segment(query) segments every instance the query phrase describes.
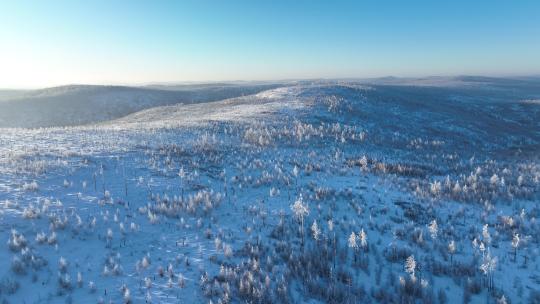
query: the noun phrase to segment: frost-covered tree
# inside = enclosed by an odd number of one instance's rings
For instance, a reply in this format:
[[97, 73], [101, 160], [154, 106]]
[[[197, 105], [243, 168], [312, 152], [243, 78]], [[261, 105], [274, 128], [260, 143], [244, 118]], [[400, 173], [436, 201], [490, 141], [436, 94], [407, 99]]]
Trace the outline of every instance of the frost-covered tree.
[[291, 205], [291, 209], [293, 213], [295, 218], [300, 221], [301, 227], [300, 225], [302, 241], [302, 247], [304, 243], [304, 219], [309, 213], [309, 209], [307, 205], [303, 202], [303, 198], [301, 194], [298, 199]]
[[499, 182], [499, 178], [497, 174], [493, 174], [490, 179], [490, 183], [494, 186], [498, 186], [497, 185]]
[[47, 236], [44, 231], [37, 233], [37, 234], [35, 239], [38, 244], [44, 244], [47, 240]]
[[130, 291], [126, 286], [123, 291], [123, 299], [125, 304], [127, 304], [131, 303], [131, 296]]
[[476, 256], [477, 252], [479, 245], [477, 238], [475, 237], [471, 243], [472, 245], [473, 251]]
[[150, 261], [148, 257], [148, 256], [145, 255], [142, 259], [140, 263], [141, 267], [145, 269], [149, 267], [150, 263]]
[[332, 248], [333, 246], [333, 266], [335, 270], [336, 264], [337, 246], [336, 241], [336, 237], [334, 229], [334, 223], [332, 219], [329, 219], [327, 223], [329, 232], [331, 232], [333, 235]]
[[436, 219], [432, 220], [428, 227], [430, 234], [432, 239], [435, 240], [437, 239], [438, 231], [438, 225]]
[[404, 269], [405, 267], [405, 272], [409, 274], [411, 279], [414, 282], [416, 280], [415, 273], [417, 264], [413, 254], [406, 259]]
[[358, 248], [357, 239], [356, 234], [353, 232], [352, 231], [348, 239], [348, 247], [352, 249], [353, 250], [353, 254], [355, 263], [356, 263], [356, 252]]
[[490, 252], [489, 249], [486, 255], [484, 255], [482, 263], [480, 266], [480, 270], [487, 276], [488, 280], [488, 290], [492, 290], [494, 286], [493, 281], [493, 273], [496, 268], [497, 262], [497, 257], [492, 257]]
[[311, 227], [312, 235], [315, 241], [318, 241], [320, 237], [321, 231], [318, 226], [316, 220], [314, 220], [312, 225]]
[[107, 246], [110, 246], [111, 244], [111, 242], [113, 238], [113, 232], [111, 228], [108, 228], [107, 231], [106, 238], [107, 242]]
[[440, 181], [435, 181], [431, 183], [430, 184], [430, 190], [432, 194], [436, 196], [440, 194], [442, 187]]
[[364, 156], [360, 159], [359, 163], [361, 167], [362, 170], [366, 170], [368, 165], [368, 161], [366, 155], [362, 155]]
[[184, 167], [182, 166], [179, 171], [178, 174], [178, 175], [180, 179], [181, 197], [183, 201], [184, 195], [184, 180], [186, 176], [186, 172], [184, 171]]
[[485, 247], [484, 243], [482, 242], [480, 242], [479, 249], [483, 256], [484, 256], [486, 248]]
[[83, 285], [83, 278], [81, 272], [77, 272], [77, 284], [80, 289]]
[[522, 187], [524, 183], [524, 177], [521, 175], [520, 175], [517, 180], [517, 183], [519, 187]]
[[363, 228], [362, 228], [359, 234], [358, 233], [358, 237], [360, 241], [360, 246], [365, 250], [367, 247], [367, 242], [368, 238], [366, 233], [365, 232]]
[[356, 249], [358, 245], [357, 246], [356, 238], [356, 234], [353, 232], [352, 231], [348, 239], [348, 244], [349, 248]]
[[456, 182], [453, 189], [452, 188], [453, 193], [457, 195], [461, 193], [461, 189], [462, 190], [460, 185], [459, 182], [456, 181]]
[[55, 231], [52, 231], [50, 235], [49, 235], [47, 239], [47, 243], [50, 245], [53, 245], [57, 244], [57, 235]]
[[19, 251], [27, 246], [27, 241], [25, 237], [15, 229], [12, 229], [11, 232], [10, 238], [9, 238], [7, 243], [9, 248], [14, 252], [15, 252]]
[[520, 216], [521, 220], [525, 220], [526, 214], [525, 210], [526, 209], [522, 208], [520, 214]]
[[515, 233], [513, 236], [513, 238], [511, 244], [514, 250], [514, 263], [517, 259], [517, 252], [518, 248], [520, 245], [520, 237], [518, 233]]
[[482, 234], [484, 242], [489, 245], [491, 242], [491, 236], [489, 231], [488, 224], [485, 224], [483, 227]]
[[184, 287], [185, 289], [185, 279], [183, 275], [181, 274], [179, 274], [178, 277], [178, 286], [183, 289]]
[[67, 271], [68, 262], [67, 261], [64, 257], [60, 257], [58, 264], [59, 271], [62, 273], [66, 273]]
[[295, 183], [297, 186], [298, 182], [299, 168], [295, 165], [292, 172], [294, 177], [295, 177]]
[[88, 284], [88, 287], [90, 291], [90, 293], [95, 293], [96, 289], [97, 289], [95, 283], [92, 281], [91, 280]]
[[334, 226], [333, 220], [331, 219], [330, 218], [327, 222], [327, 225], [330, 232], [333, 232]]
[[448, 245], [448, 252], [450, 253], [451, 259], [451, 263], [453, 263], [453, 256], [456, 250], [456, 245], [454, 240], [451, 240]]

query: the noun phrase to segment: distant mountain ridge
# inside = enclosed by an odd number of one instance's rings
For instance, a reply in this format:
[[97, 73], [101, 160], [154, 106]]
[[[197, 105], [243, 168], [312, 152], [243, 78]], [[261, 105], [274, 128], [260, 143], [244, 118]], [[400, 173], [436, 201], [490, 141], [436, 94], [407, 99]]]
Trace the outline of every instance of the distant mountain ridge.
[[12, 93], [11, 96], [0, 101], [0, 127], [17, 127], [30, 128], [80, 125], [102, 122], [122, 117], [135, 112], [153, 107], [182, 103], [187, 104], [192, 103], [214, 101], [234, 97], [253, 94], [265, 90], [280, 86], [283, 84], [245, 85], [228, 85], [214, 84], [202, 85], [194, 86], [177, 86], [173, 88], [161, 89], [145, 87], [111, 86], [89, 85], [71, 85]]
[[294, 80], [278, 82], [240, 82], [165, 84], [151, 84], [143, 86], [95, 85], [69, 85], [33, 90], [0, 90], [0, 128], [30, 128], [72, 126], [99, 123], [118, 119], [147, 109], [172, 105], [211, 102], [255, 94], [280, 87], [299, 85], [303, 86], [346, 83], [374, 86], [461, 88], [468, 90], [489, 89], [496, 94], [501, 94], [513, 100], [512, 89], [520, 89], [523, 94], [527, 93], [527, 100], [540, 100], [540, 77], [530, 76], [502, 78], [494, 77], [462, 75], [453, 77], [445, 76], [413, 77], [405, 78], [392, 76], [367, 79], [328, 79]]

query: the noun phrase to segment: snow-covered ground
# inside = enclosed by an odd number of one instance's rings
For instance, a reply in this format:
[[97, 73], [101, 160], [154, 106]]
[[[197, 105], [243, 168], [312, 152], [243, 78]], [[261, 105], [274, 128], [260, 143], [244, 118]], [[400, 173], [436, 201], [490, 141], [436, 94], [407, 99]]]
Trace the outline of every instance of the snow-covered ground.
[[157, 106], [215, 101], [238, 96], [249, 95], [278, 86], [271, 83], [264, 84], [209, 84], [191, 85], [134, 87], [118, 86], [72, 85], [35, 90], [23, 91], [0, 91], [0, 127], [23, 127], [27, 128], [73, 126], [101, 122], [122, 117], [132, 113]]
[[99, 124], [61, 128], [29, 129], [0, 129], [0, 235], [6, 242], [0, 253], [0, 300], [9, 303], [244, 303], [373, 303], [492, 303], [505, 298], [508, 303], [538, 303], [540, 299], [539, 243], [540, 137], [540, 108], [536, 100], [540, 99], [539, 83], [529, 80], [510, 85], [488, 79], [460, 79], [450, 85], [425, 85], [350, 82], [308, 82], [214, 102], [158, 106]]

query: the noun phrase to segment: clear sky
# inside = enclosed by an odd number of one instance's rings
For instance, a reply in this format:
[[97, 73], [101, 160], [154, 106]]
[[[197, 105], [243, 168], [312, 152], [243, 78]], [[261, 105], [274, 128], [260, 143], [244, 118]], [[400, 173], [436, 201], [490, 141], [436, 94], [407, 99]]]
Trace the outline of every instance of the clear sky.
[[70, 83], [117, 84], [132, 84], [152, 82], [288, 79], [293, 78], [322, 78], [475, 74], [480, 75], [517, 75], [540, 74], [540, 1], [516, 0], [475, 1], [471, 0], [437, 1], [396, 0], [348, 1], [283, 1], [279, 0], [177, 1], [77, 1], [48, 1], [0, 0], [0, 87], [43, 87]]

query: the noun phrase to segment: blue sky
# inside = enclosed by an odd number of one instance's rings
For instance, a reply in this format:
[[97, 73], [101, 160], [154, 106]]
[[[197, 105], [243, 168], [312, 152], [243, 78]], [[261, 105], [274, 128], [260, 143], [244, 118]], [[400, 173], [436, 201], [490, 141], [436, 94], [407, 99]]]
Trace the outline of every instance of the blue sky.
[[540, 1], [374, 1], [203, 1], [16, 1], [0, 0], [0, 87], [33, 87], [59, 85], [68, 83], [129, 84], [152, 82], [288, 79], [293, 78], [322, 78], [477, 74], [488, 75], [519, 75], [540, 74]]

